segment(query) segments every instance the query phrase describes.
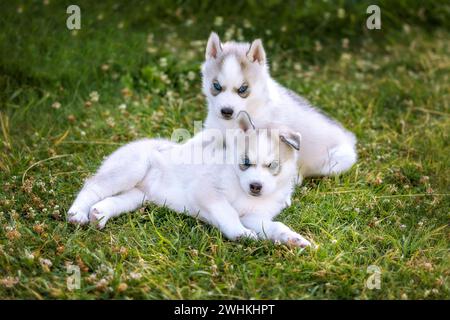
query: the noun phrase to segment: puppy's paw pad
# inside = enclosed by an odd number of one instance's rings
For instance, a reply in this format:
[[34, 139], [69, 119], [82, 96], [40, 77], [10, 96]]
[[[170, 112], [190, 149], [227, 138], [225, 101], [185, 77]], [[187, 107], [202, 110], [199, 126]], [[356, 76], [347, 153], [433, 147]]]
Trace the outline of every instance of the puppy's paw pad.
[[82, 211], [69, 211], [67, 215], [67, 218], [70, 223], [83, 225], [88, 223], [89, 221], [88, 214]]
[[254, 240], [258, 239], [258, 236], [256, 232], [252, 230], [248, 229], [247, 229], [235, 237], [236, 240], [245, 239], [250, 239]]
[[256, 232], [252, 230], [249, 230], [245, 232], [245, 238], [254, 239], [252, 240], [257, 240], [258, 238], [258, 236]]
[[294, 247], [298, 247], [302, 248], [311, 247], [313, 246], [310, 241], [307, 240], [299, 234], [298, 234], [294, 232], [291, 232], [287, 233], [282, 233], [281, 237], [286, 245]]
[[312, 247], [312, 244], [307, 240], [300, 236], [301, 237], [289, 238], [286, 243], [289, 246], [304, 248], [308, 247]]
[[106, 223], [109, 218], [108, 214], [103, 211], [99, 208], [93, 207], [90, 212], [89, 217], [89, 219], [92, 224], [96, 224], [97, 228], [102, 229], [105, 227]]

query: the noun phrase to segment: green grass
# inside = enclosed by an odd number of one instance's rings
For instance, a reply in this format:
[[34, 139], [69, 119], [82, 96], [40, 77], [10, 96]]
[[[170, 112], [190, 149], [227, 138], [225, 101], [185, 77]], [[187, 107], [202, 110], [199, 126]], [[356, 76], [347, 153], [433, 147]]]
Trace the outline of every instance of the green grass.
[[[262, 7], [255, 2], [244, 4], [190, 3], [152, 4], [136, 1], [126, 6], [113, 3], [93, 4], [81, 0], [82, 29], [75, 34], [65, 28], [66, 4], [54, 1], [45, 6], [41, 1], [25, 2], [3, 1], [1, 5], [0, 36], [0, 180], [0, 298], [78, 298], [87, 299], [102, 298], [195, 299], [199, 298], [326, 299], [449, 299], [449, 245], [449, 127], [450, 9], [448, 5], [403, 1], [378, 1], [382, 10], [382, 31], [368, 31], [364, 26], [366, 2], [343, 1], [333, 2], [306, 1], [295, 10], [279, 1], [269, 1]], [[194, 219], [154, 206], [111, 220], [103, 231], [69, 225], [65, 220], [65, 214], [85, 178], [95, 171], [103, 158], [120, 145], [140, 137], [169, 137], [175, 127], [193, 129], [193, 121], [204, 119], [207, 110], [200, 89], [199, 68], [208, 34], [213, 28], [224, 37], [251, 39], [263, 37], [273, 76], [283, 84], [305, 96], [357, 134], [359, 160], [351, 171], [336, 178], [307, 179], [296, 191], [292, 206], [279, 215], [279, 220], [311, 238], [320, 246], [316, 251], [294, 249], [265, 242], [228, 242], [217, 230]], [[81, 267], [81, 289], [73, 291], [66, 290], [67, 269], [70, 263]], [[369, 265], [381, 267], [381, 290], [369, 290], [365, 285]], [[99, 101], [86, 104], [93, 90], [99, 93]], [[126, 103], [126, 110], [117, 107]]]

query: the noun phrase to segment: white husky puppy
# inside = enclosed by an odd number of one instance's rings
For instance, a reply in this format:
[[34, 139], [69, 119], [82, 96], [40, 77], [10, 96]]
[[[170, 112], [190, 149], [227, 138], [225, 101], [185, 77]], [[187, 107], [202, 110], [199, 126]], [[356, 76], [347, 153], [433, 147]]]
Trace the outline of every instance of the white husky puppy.
[[225, 150], [227, 161], [221, 164], [204, 162], [197, 164], [179, 159], [192, 159], [191, 152], [198, 147], [202, 147], [206, 144], [207, 130], [201, 132], [182, 145], [161, 139], [149, 139], [133, 142], [120, 148], [108, 157], [94, 176], [87, 181], [68, 212], [68, 218], [70, 222], [82, 224], [94, 222], [102, 229], [110, 218], [141, 207], [147, 201], [166, 206], [180, 213], [185, 213], [198, 218], [220, 229], [225, 236], [232, 240], [244, 237], [267, 239], [303, 247], [311, 245], [308, 241], [282, 223], [271, 221], [286, 205], [286, 200], [292, 193], [297, 172], [297, 151], [300, 147], [300, 135], [292, 131], [277, 131], [255, 130], [247, 113], [241, 112], [237, 119], [239, 129], [232, 130], [235, 134], [226, 142], [227, 148], [223, 149], [223, 141], [217, 141], [214, 148], [206, 148], [205, 159], [211, 159], [218, 150]]
[[223, 130], [233, 127], [235, 122], [231, 120], [241, 111], [248, 112], [256, 128], [277, 128], [285, 126], [302, 135], [302, 147], [300, 151], [299, 164], [300, 179], [304, 176], [315, 176], [337, 174], [349, 169], [355, 162], [357, 158], [355, 148], [356, 139], [352, 133], [311, 106], [309, 102], [281, 85], [271, 78], [266, 61], [266, 55], [261, 40], [257, 39], [251, 43], [226, 42], [222, 44], [216, 33], [211, 33], [206, 48], [206, 59], [202, 66], [203, 84], [203, 92], [207, 99], [208, 105], [208, 114], [205, 124], [205, 128], [215, 128]]

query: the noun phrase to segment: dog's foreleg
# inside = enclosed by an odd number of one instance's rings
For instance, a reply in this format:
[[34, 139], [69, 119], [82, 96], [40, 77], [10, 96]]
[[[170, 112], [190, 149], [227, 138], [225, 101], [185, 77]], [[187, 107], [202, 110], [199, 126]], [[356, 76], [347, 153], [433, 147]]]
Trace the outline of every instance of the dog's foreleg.
[[132, 211], [142, 206], [147, 199], [144, 193], [140, 190], [134, 187], [133, 189], [111, 197], [106, 198], [99, 202], [93, 205], [90, 211], [89, 216], [91, 223], [96, 223], [98, 228], [102, 229], [110, 218], [117, 216], [123, 213]]
[[216, 200], [206, 199], [201, 202], [201, 209], [198, 214], [198, 218], [199, 218], [218, 228], [225, 236], [227, 238], [231, 240], [237, 240], [241, 238], [248, 238], [257, 239], [257, 236], [255, 232], [245, 227], [240, 221], [238, 212], [224, 199], [214, 199]]
[[242, 217], [241, 221], [244, 226], [255, 231], [260, 239], [269, 239], [275, 242], [279, 242], [294, 246], [303, 247], [311, 246], [311, 243], [299, 234], [292, 230], [287, 226], [280, 222], [275, 222], [268, 219], [263, 219], [255, 217]]

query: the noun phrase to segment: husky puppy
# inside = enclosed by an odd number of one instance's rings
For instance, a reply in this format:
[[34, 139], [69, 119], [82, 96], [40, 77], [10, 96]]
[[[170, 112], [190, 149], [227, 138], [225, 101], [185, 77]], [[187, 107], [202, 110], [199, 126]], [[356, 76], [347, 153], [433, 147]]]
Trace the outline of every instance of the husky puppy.
[[[242, 237], [266, 239], [302, 247], [309, 246], [311, 243], [282, 223], [271, 221], [286, 206], [286, 200], [292, 193], [297, 172], [298, 150], [300, 146], [300, 135], [292, 131], [277, 131], [255, 130], [247, 112], [241, 112], [237, 118], [238, 128], [233, 130], [235, 134], [226, 140], [226, 152], [228, 161], [219, 164], [206, 162], [198, 164], [180, 159], [190, 159], [190, 153], [195, 147], [204, 146], [206, 140], [203, 136], [207, 130], [202, 131], [184, 144], [178, 144], [168, 140], [156, 139], [141, 140], [127, 144], [110, 155], [104, 162], [96, 174], [87, 181], [68, 212], [69, 222], [84, 224], [90, 221], [102, 229], [109, 219], [122, 213], [135, 210], [148, 201], [167, 207], [180, 213], [185, 213], [198, 218], [218, 228], [231, 241]], [[223, 141], [219, 141], [214, 148], [206, 148], [206, 159], [213, 158], [212, 151], [225, 150]]]
[[257, 39], [250, 43], [231, 42], [221, 43], [217, 34], [213, 32], [209, 38], [206, 49], [206, 59], [202, 66], [202, 90], [207, 99], [208, 105], [208, 113], [205, 123], [205, 128], [214, 128], [225, 130], [234, 126], [235, 121], [231, 121], [241, 111], [248, 112], [256, 128], [278, 128], [286, 126], [293, 131], [298, 132], [302, 135], [302, 147], [300, 151], [299, 164], [300, 179], [305, 176], [316, 176], [338, 174], [347, 170], [355, 163], [357, 157], [355, 149], [356, 140], [354, 135], [310, 105], [308, 101], [281, 85], [271, 78], [266, 61], [266, 55], [261, 40]]

